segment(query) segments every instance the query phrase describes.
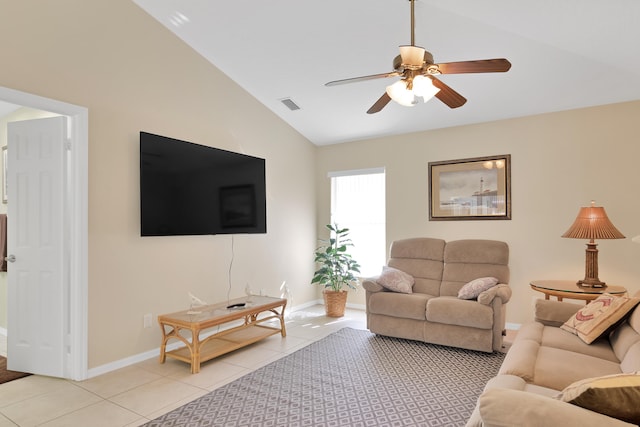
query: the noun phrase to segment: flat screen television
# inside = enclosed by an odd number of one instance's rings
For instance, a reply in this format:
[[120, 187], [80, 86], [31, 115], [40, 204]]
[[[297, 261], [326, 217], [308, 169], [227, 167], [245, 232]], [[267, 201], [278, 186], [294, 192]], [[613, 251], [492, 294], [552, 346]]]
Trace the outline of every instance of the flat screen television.
[[209, 235], [216, 234], [266, 233], [266, 203], [265, 160], [259, 158], [140, 131], [140, 176], [141, 236]]

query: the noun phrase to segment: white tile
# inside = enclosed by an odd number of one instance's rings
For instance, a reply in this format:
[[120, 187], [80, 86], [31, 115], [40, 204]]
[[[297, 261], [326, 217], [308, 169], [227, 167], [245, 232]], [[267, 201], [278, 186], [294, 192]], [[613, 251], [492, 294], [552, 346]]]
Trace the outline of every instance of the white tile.
[[160, 363], [157, 358], [149, 359], [134, 365], [141, 368], [161, 376], [168, 376], [178, 374], [185, 372], [190, 372], [190, 364], [174, 359], [167, 357], [165, 363]]
[[0, 385], [0, 409], [4, 407], [45, 394], [56, 391], [61, 388], [66, 387], [66, 381], [62, 379], [33, 375], [8, 382]]
[[75, 384], [100, 396], [100, 397], [107, 398], [135, 388], [139, 386], [156, 380], [162, 378], [162, 376], [137, 366], [130, 366], [111, 372], [80, 382], [76, 382]]
[[110, 401], [145, 417], [152, 413], [170, 405], [188, 398], [201, 395], [205, 390], [177, 381], [166, 378], [162, 378], [155, 381], [140, 386], [136, 388], [112, 397]]
[[254, 370], [283, 356], [283, 353], [253, 345], [251, 345], [227, 354], [218, 358], [218, 359], [230, 364]]
[[189, 403], [198, 398], [201, 397], [209, 392], [208, 390], [202, 390], [196, 394], [172, 403], [163, 407], [158, 410], [151, 413], [146, 416], [151, 420]]
[[129, 425], [141, 419], [140, 415], [125, 409], [108, 401], [101, 401], [97, 403], [80, 409], [40, 425], [47, 427], [59, 427], [80, 426], [103, 427], [112, 427]]
[[189, 370], [179, 374], [172, 374], [169, 378], [200, 388], [211, 390], [234, 380], [252, 371], [251, 369], [228, 363], [218, 359], [202, 364], [200, 372], [196, 374], [191, 374]]
[[1, 408], [0, 412], [20, 426], [35, 426], [54, 419], [66, 414], [100, 401], [99, 397], [87, 391], [68, 382], [64, 382], [64, 386], [44, 394]]
[[125, 425], [122, 427], [138, 427], [143, 425], [148, 422], [152, 420], [154, 418], [149, 418], [141, 417], [133, 422]]

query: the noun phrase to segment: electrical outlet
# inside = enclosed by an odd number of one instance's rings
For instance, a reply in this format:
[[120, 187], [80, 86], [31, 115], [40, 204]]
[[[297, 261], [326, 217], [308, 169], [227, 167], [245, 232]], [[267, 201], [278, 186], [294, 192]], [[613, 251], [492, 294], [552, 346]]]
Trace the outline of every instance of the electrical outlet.
[[143, 316], [143, 324], [144, 328], [151, 328], [152, 324], [152, 314], [150, 313], [148, 313]]

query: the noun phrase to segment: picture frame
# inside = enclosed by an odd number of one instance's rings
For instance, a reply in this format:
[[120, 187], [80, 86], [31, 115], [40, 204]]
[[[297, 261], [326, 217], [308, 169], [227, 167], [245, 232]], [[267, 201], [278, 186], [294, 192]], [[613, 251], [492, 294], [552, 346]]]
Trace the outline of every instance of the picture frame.
[[8, 191], [7, 172], [7, 147], [6, 145], [2, 147], [2, 203], [7, 204], [8, 200], [7, 195]]
[[429, 162], [429, 221], [470, 220], [511, 220], [511, 154], [499, 155], [443, 161]]

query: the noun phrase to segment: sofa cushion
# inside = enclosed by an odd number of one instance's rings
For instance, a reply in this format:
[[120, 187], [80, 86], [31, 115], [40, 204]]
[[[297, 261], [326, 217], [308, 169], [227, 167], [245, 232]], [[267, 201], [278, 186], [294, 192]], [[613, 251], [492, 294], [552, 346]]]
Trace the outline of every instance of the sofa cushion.
[[623, 372], [630, 373], [628, 372], [640, 371], [640, 341], [631, 346], [623, 359], [620, 364], [621, 370]]
[[498, 279], [494, 277], [481, 277], [473, 280], [465, 284], [458, 292], [458, 298], [465, 299], [477, 299], [480, 294], [481, 293], [497, 285], [498, 283]]
[[640, 329], [640, 306], [636, 306], [636, 307], [630, 316], [618, 327], [610, 334], [609, 339], [617, 357], [621, 360], [624, 360], [630, 348], [640, 341], [640, 333], [638, 332]]
[[606, 338], [602, 337], [596, 340], [589, 345], [584, 342], [577, 336], [569, 333], [557, 327], [543, 327], [542, 334], [541, 345], [548, 347], [556, 348], [587, 355], [610, 361], [615, 363], [619, 363], [619, 359], [613, 351], [609, 342]]
[[562, 329], [577, 335], [586, 343], [589, 344], [595, 340], [612, 327], [636, 306], [640, 301], [639, 299], [613, 295], [604, 293], [581, 309], [566, 322], [561, 327]]
[[426, 309], [427, 301], [434, 297], [429, 295], [416, 293], [408, 294], [392, 292], [381, 292], [370, 295], [368, 309], [370, 313], [417, 320], [426, 320]]
[[520, 341], [526, 339], [534, 341], [542, 346], [551, 347], [596, 357], [614, 362], [619, 364], [619, 360], [606, 339], [600, 339], [590, 345], [586, 344], [576, 336], [560, 329], [561, 328], [546, 326], [537, 322], [532, 322], [522, 325], [518, 332], [514, 341], [514, 345]]
[[439, 295], [442, 277], [445, 241], [441, 239], [427, 238], [410, 238], [392, 242], [390, 249], [390, 257], [387, 264], [391, 267], [398, 269], [407, 273], [415, 278], [415, 283], [413, 287], [413, 292], [424, 293], [431, 295]]
[[538, 385], [559, 390], [563, 389], [573, 382], [589, 377], [593, 377], [616, 374], [622, 373], [619, 363], [606, 360], [597, 357], [545, 346], [540, 346], [535, 364], [534, 378], [532, 382]]
[[566, 402], [637, 425], [640, 424], [640, 382], [640, 373], [613, 375], [595, 378], [589, 378], [575, 382], [564, 389], [557, 397], [561, 401]]
[[508, 265], [509, 253], [508, 245], [504, 242], [491, 240], [481, 240], [467, 239], [447, 242], [444, 252], [444, 266], [441, 286], [439, 294], [443, 296], [457, 296], [460, 289], [467, 283], [477, 278], [484, 277], [497, 277], [500, 283], [509, 283], [509, 269]]
[[551, 426], [574, 427], [604, 427], [631, 426], [633, 425], [597, 413], [544, 396], [524, 391], [501, 388], [492, 388], [483, 393], [479, 399], [479, 413], [484, 427], [511, 426]]
[[453, 297], [436, 297], [428, 300], [426, 307], [426, 319], [430, 322], [484, 329], [491, 329], [493, 325], [493, 309], [489, 306], [480, 304], [476, 301], [468, 300], [463, 300]]
[[395, 292], [408, 293], [412, 293], [412, 288], [415, 281], [412, 276], [400, 270], [387, 266], [383, 266], [382, 272], [376, 280], [379, 284], [388, 289]]

